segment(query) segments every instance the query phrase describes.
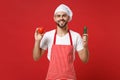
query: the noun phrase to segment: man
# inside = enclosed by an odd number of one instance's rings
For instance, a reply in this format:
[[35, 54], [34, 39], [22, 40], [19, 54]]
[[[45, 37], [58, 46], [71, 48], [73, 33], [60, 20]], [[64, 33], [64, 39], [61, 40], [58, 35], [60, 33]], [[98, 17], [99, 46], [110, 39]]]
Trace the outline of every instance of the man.
[[54, 13], [54, 21], [56, 22], [57, 26], [57, 28], [53, 30], [46, 32], [43, 36], [43, 34], [38, 33], [38, 28], [36, 29], [35, 34], [35, 42], [33, 52], [33, 57], [36, 62], [44, 53], [46, 49], [47, 50], [48, 48], [48, 52], [47, 56], [50, 62], [49, 65], [49, 67], [47, 75], [46, 80], [76, 80], [76, 77], [73, 64], [75, 59], [75, 50], [77, 51], [79, 56], [82, 61], [82, 62], [86, 63], [88, 60], [88, 53], [87, 38], [87, 34], [83, 34], [83, 40], [81, 37], [78, 33], [71, 30], [70, 31], [67, 24], [72, 20], [72, 14], [73, 16], [71, 9], [67, 6], [63, 4], [60, 4], [56, 9]]

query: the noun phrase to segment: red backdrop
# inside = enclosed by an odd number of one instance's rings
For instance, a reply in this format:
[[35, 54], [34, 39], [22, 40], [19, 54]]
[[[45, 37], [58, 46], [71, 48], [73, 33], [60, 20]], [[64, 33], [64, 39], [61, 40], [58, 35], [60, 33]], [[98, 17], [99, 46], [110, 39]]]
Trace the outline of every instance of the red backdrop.
[[119, 33], [120, 25], [120, 1], [114, 0], [60, 0], [5, 0], [0, 2], [0, 38], [0, 80], [44, 80], [47, 72], [48, 66], [48, 61], [45, 54], [39, 61], [35, 62], [33, 60], [32, 55], [32, 51], [34, 43], [34, 33], [35, 29], [37, 26], [41, 26], [45, 27], [46, 31], [56, 28], [56, 26], [53, 20], [53, 14], [56, 7], [61, 3], [68, 4], [66, 5], [70, 6], [73, 11], [73, 19], [69, 24], [69, 28], [70, 28], [82, 34], [84, 25], [87, 25], [89, 32], [88, 30], [89, 38], [89, 46], [90, 58], [88, 63], [87, 64], [83, 64], [80, 60], [77, 54], [76, 53], [75, 68], [78, 80], [120, 80], [120, 76], [119, 78], [120, 72], [120, 47], [119, 49], [120, 41], [120, 31]]

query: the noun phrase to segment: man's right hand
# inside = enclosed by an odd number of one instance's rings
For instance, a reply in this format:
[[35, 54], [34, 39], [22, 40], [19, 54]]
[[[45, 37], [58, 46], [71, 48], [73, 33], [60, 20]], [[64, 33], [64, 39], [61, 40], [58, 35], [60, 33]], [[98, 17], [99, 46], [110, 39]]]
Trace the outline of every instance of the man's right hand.
[[43, 35], [43, 32], [41, 35], [38, 31], [38, 28], [36, 28], [34, 35], [35, 41], [40, 41], [42, 39]]
[[42, 38], [44, 33], [40, 33], [38, 30], [40, 29], [38, 28], [36, 28], [34, 35], [35, 41], [33, 51], [33, 59], [36, 61], [43, 55], [44, 51], [44, 50], [40, 48], [40, 42]]

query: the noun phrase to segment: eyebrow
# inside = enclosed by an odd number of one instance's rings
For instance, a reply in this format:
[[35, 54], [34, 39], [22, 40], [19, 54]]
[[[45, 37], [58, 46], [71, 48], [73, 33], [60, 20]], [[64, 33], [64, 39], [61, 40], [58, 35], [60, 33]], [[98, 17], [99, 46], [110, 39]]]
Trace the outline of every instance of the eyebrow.
[[56, 16], [64, 16], [65, 15], [66, 16], [68, 14], [56, 14]]

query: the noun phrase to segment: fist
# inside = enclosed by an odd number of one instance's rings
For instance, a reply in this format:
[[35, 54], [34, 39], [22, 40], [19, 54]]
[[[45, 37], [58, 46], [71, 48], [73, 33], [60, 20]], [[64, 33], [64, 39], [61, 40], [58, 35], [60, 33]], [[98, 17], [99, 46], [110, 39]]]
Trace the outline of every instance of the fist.
[[38, 27], [40, 28], [36, 28], [34, 36], [35, 38], [35, 40], [41, 40], [44, 34], [44, 28], [42, 27]]
[[82, 36], [83, 42], [83, 46], [86, 47], [88, 46], [88, 34], [83, 34], [83, 38]]
[[83, 34], [83, 35], [82, 39], [83, 37], [83, 41], [88, 41], [88, 34]]

